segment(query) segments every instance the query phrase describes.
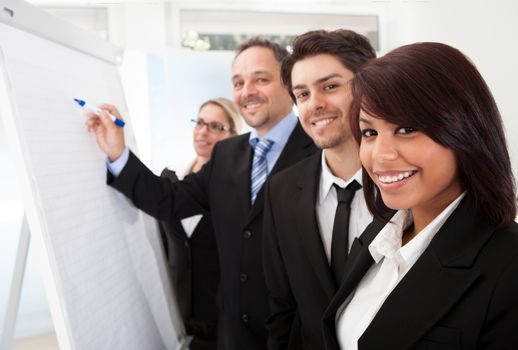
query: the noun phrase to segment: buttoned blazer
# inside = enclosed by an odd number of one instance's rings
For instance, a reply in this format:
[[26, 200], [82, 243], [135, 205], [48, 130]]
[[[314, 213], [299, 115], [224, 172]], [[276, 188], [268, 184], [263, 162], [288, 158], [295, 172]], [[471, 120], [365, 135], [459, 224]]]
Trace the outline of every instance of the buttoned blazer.
[[[210, 215], [203, 215], [189, 238], [180, 221], [172, 219], [158, 222], [165, 249], [169, 273], [175, 293], [177, 303], [188, 333], [194, 335], [195, 339], [191, 344], [191, 348], [195, 349], [198, 338], [203, 338], [207, 342], [214, 342], [212, 348], [216, 348], [217, 319], [218, 315], [217, 308], [217, 292], [219, 281], [219, 261], [215, 236]], [[175, 172], [166, 168], [162, 171], [161, 176], [173, 182], [179, 181]]]
[[[265, 326], [265, 320], [268, 314], [267, 292], [262, 265], [262, 225], [264, 202], [264, 193], [260, 191], [253, 206], [250, 205], [250, 175], [253, 151], [249, 143], [249, 133], [218, 142], [214, 148], [211, 160], [198, 172], [187, 176], [181, 181], [174, 183], [154, 175], [132, 154], [123, 170], [115, 180], [108, 174], [108, 183], [128, 196], [136, 206], [158, 219], [181, 218], [210, 211], [215, 232], [220, 260], [220, 298], [219, 302], [218, 339], [220, 349], [265, 349], [267, 334]], [[315, 152], [316, 148], [311, 140], [297, 123], [278, 159], [270, 175], [293, 164]]]
[[[326, 308], [337, 291], [337, 287], [330, 269], [328, 260], [321, 237], [316, 214], [316, 207], [320, 184], [322, 152], [318, 153], [271, 177], [266, 186], [266, 194], [263, 237], [264, 245], [264, 265], [266, 281], [270, 292], [270, 316], [267, 323], [269, 334], [268, 345], [270, 350], [279, 349], [322, 349], [324, 346], [320, 322]], [[382, 226], [378, 224], [369, 224], [362, 235], [367, 234], [373, 229], [376, 234]], [[344, 246], [344, 258], [346, 254]]]
[[[358, 342], [359, 350], [382, 349], [518, 349], [518, 226], [515, 222], [503, 229], [492, 230], [478, 210], [476, 210], [466, 196], [438, 232], [424, 252], [388, 297]], [[348, 265], [344, 274], [344, 280], [337, 294], [330, 304], [323, 317], [323, 332], [327, 350], [338, 349], [335, 325], [337, 311], [358, 284], [373, 262], [367, 247], [374, 237], [370, 237], [356, 249], [355, 264]]]

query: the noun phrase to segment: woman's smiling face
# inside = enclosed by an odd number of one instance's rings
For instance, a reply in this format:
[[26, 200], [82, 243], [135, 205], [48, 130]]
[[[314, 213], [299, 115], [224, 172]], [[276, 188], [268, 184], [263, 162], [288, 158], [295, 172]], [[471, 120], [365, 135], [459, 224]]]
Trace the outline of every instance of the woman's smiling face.
[[425, 134], [411, 127], [396, 125], [381, 119], [372, 117], [362, 111], [359, 123], [362, 136], [360, 146], [360, 158], [364, 167], [380, 191], [383, 201], [389, 208], [398, 209], [426, 210], [429, 214], [434, 213], [438, 214], [450, 203], [462, 193], [462, 187], [459, 179], [455, 155], [453, 151], [437, 143]]

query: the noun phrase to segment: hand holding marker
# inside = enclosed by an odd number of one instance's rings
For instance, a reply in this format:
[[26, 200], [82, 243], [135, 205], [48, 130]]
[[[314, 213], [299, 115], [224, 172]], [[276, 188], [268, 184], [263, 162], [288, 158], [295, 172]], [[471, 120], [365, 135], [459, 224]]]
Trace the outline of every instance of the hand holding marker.
[[[83, 100], [78, 99], [74, 99], [80, 106], [94, 113], [99, 116], [101, 116], [100, 115], [102, 111], [98, 107], [92, 106], [88, 104]], [[125, 123], [124, 121], [108, 113], [108, 115], [113, 122], [117, 125], [121, 127], [124, 127]]]

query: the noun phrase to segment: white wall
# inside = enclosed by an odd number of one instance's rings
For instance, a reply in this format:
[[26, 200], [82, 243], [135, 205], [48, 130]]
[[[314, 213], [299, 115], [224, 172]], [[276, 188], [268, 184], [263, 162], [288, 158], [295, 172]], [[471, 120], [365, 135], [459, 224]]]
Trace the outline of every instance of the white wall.
[[420, 41], [439, 41], [456, 47], [469, 56], [478, 68], [488, 84], [494, 95], [503, 118], [512, 160], [515, 177], [518, 176], [518, 138], [512, 134], [518, 130], [518, 105], [516, 101], [516, 83], [518, 79], [518, 71], [516, 64], [518, 57], [518, 2], [511, 0], [433, 0], [429, 1], [393, 1], [389, 15], [391, 27], [387, 48], [393, 48], [405, 44]]
[[[195, 155], [192, 146], [192, 128], [189, 120], [197, 118], [199, 106], [206, 100], [217, 97], [224, 97], [232, 99], [231, 84], [231, 64], [233, 57], [233, 52], [192, 52], [172, 49], [165, 51], [163, 55], [151, 57], [154, 62], [150, 62], [149, 70], [153, 75], [150, 79], [165, 89], [161, 91], [155, 91], [153, 95], [162, 108], [157, 108], [151, 115], [151, 148], [153, 153], [151, 166], [157, 174], [166, 166], [187, 164], [192, 161]], [[161, 78], [155, 68], [163, 63], [163, 75]]]

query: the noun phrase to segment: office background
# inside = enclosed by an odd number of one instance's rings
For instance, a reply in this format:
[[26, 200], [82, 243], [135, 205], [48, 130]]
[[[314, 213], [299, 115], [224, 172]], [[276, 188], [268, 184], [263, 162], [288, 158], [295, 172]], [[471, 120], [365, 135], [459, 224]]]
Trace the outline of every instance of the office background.
[[[189, 119], [196, 116], [199, 104], [208, 98], [222, 96], [231, 98], [230, 73], [234, 44], [247, 36], [265, 33], [286, 44], [295, 35], [314, 28], [334, 29], [341, 27], [353, 29], [367, 35], [381, 54], [403, 44], [419, 41], [440, 41], [457, 47], [474, 61], [493, 91], [505, 123], [515, 174], [518, 174], [518, 140], [512, 133], [518, 130], [518, 106], [515, 101], [515, 85], [518, 80], [518, 71], [514, 64], [518, 56], [518, 3], [512, 0], [357, 0], [167, 1], [83, 1], [75, 0], [61, 1], [31, 0], [32, 4], [43, 7], [57, 16], [74, 23], [125, 49], [125, 61], [120, 71], [141, 157], [157, 173], [165, 166], [193, 158]], [[6, 140], [5, 129], [0, 121], [0, 323], [3, 319], [23, 212], [15, 169]], [[52, 331], [53, 327], [38, 266], [38, 248], [31, 245], [16, 330], [17, 338]]]

